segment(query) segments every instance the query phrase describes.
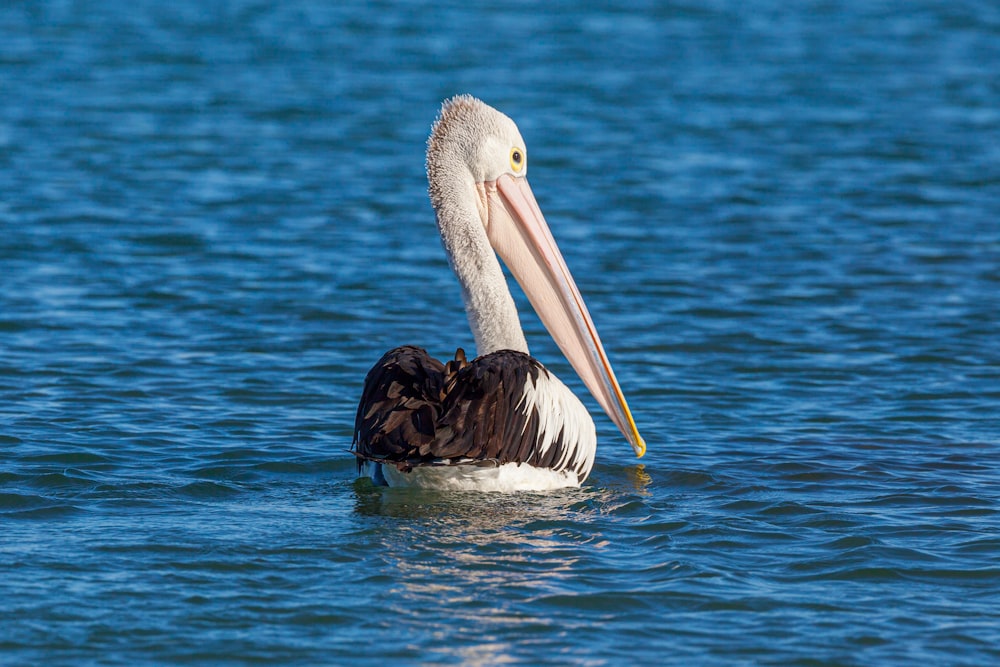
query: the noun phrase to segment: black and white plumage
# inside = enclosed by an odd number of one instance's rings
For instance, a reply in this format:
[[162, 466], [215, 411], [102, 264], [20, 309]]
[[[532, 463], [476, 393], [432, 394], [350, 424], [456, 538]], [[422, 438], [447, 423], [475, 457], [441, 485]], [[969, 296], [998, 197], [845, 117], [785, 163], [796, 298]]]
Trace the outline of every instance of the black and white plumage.
[[[444, 364], [428, 355], [426, 351], [410, 345], [389, 350], [369, 372], [356, 418], [356, 451], [361, 467], [366, 462], [382, 464], [372, 471], [384, 481], [387, 477], [405, 486], [414, 468], [435, 467], [437, 486], [465, 487], [462, 466], [475, 467], [480, 489], [486, 484], [500, 488], [512, 482], [512, 478], [539, 477], [538, 468], [560, 486], [579, 484], [585, 479], [593, 464], [597, 441], [592, 422], [578, 399], [537, 361], [525, 353], [509, 350], [493, 352], [468, 362], [460, 347], [454, 360]], [[549, 405], [562, 400], [562, 405]]]
[[454, 360], [443, 364], [415, 346], [398, 347], [385, 354], [367, 375], [356, 418], [354, 450], [360, 465], [377, 483], [449, 489], [512, 490], [578, 486], [591, 471], [596, 449], [596, 429], [583, 403], [561, 382], [530, 355], [497, 255], [502, 258], [560, 348], [592, 394], [640, 455], [646, 451], [587, 309], [526, 181], [527, 157], [519, 131], [508, 117], [470, 96], [460, 96], [446, 102], [428, 140], [427, 165], [430, 194], [443, 244], [459, 283], [479, 356], [469, 363], [460, 348]]

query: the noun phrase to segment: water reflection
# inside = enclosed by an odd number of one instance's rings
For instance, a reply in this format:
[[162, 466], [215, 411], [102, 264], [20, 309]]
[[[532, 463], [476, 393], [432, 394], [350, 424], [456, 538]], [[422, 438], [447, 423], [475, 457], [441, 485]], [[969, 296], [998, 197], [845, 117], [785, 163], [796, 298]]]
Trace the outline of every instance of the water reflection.
[[403, 623], [413, 647], [468, 664], [497, 664], [516, 660], [515, 651], [534, 635], [551, 636], [552, 619], [530, 603], [540, 596], [571, 592], [580, 585], [581, 567], [594, 561], [609, 544], [595, 518], [623, 502], [620, 493], [594, 488], [570, 489], [546, 493], [503, 494], [447, 493], [374, 487], [363, 479], [355, 485], [355, 512], [366, 519], [371, 549], [378, 553], [376, 576], [384, 581], [386, 623]]
[[652, 479], [645, 469], [645, 465], [641, 464], [637, 464], [633, 466], [625, 468], [625, 472], [635, 492], [643, 496], [651, 496], [651, 491], [647, 488], [652, 483]]

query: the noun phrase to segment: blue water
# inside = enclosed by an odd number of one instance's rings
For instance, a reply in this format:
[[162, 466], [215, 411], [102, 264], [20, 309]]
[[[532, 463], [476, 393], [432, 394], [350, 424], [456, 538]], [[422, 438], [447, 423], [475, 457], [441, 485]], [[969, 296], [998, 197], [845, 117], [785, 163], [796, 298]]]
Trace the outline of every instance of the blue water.
[[[134, 1], [130, 3], [12, 2], [0, 10], [0, 664], [161, 664], [581, 664], [982, 665], [1000, 662], [1000, 9], [995, 2], [786, 2], [544, 3], [223, 3]], [[355, 405], [366, 369], [390, 346], [415, 342], [441, 357], [472, 343], [458, 293], [437, 239], [423, 174], [423, 143], [443, 97], [471, 92], [516, 118], [529, 145], [532, 185], [593, 314], [650, 450], [640, 462], [588, 396], [600, 439], [596, 469], [584, 488], [549, 494], [437, 495], [378, 489], [356, 479], [350, 445]], [[584, 390], [534, 317], [523, 314], [531, 351], [582, 394]]]

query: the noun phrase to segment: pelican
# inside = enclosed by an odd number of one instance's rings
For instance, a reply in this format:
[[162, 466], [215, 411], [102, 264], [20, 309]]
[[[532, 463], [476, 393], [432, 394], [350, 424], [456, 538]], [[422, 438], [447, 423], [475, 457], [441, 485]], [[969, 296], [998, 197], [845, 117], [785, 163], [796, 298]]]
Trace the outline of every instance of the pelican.
[[447, 364], [431, 357], [421, 347], [405, 346], [388, 351], [367, 374], [356, 416], [353, 449], [360, 473], [370, 475], [375, 484], [454, 490], [544, 490], [581, 485], [592, 469], [596, 448], [596, 427], [584, 404], [552, 373], [531, 357], [514, 302], [496, 255], [503, 260], [567, 360], [640, 458], [646, 449], [581, 295], [554, 240], [527, 181], [528, 161], [524, 141], [512, 119], [470, 95], [461, 95], [445, 101], [428, 140], [426, 163], [430, 196], [442, 242], [461, 289], [478, 356], [470, 362], [461, 347]]

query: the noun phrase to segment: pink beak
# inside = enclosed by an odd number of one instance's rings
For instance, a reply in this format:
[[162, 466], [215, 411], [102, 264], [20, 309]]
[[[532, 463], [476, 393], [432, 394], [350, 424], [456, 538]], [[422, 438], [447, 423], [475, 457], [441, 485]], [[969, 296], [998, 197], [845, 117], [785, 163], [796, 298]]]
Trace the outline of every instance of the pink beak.
[[569, 362], [598, 402], [630, 443], [637, 457], [642, 457], [646, 449], [582, 297], [555, 242], [526, 179], [505, 174], [496, 180], [479, 184], [486, 196], [486, 231], [491, 244], [519, 283], [539, 317]]

